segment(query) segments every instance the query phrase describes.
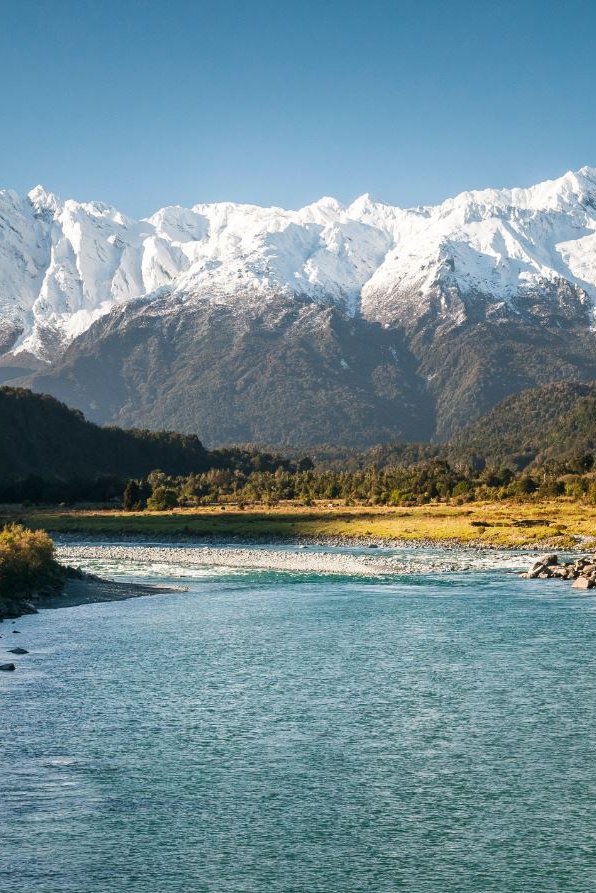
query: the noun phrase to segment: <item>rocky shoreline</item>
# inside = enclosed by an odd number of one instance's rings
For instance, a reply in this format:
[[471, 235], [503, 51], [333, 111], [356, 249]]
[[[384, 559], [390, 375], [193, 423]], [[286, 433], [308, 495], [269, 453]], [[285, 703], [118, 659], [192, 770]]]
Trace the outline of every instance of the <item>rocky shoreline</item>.
[[135, 583], [125, 583], [103, 578], [67, 565], [64, 568], [64, 579], [60, 582], [31, 594], [19, 594], [3, 595], [0, 601], [0, 622], [16, 619], [24, 615], [37, 613], [39, 609], [51, 609], [110, 601], [115, 601], [173, 591], [178, 591], [178, 588]]
[[137, 543], [133, 546], [119, 544], [58, 546], [57, 553], [59, 558], [73, 564], [84, 563], [97, 557], [110, 562], [133, 562], [148, 565], [168, 566], [182, 564], [188, 567], [205, 567], [298, 572], [328, 574], [376, 576], [396, 573], [398, 569], [394, 560], [374, 555], [354, 555], [347, 553], [331, 553], [323, 551], [306, 551], [303, 543], [292, 550], [268, 549], [249, 547], [217, 547], [204, 545], [192, 547]]
[[284, 544], [285, 548], [265, 548], [254, 545], [243, 546], [174, 545], [138, 541], [125, 543], [63, 543], [58, 545], [58, 556], [61, 560], [98, 573], [105, 573], [122, 562], [129, 565], [128, 573], [143, 576], [149, 571], [180, 576], [192, 576], [194, 569], [230, 571], [257, 570], [287, 573], [316, 574], [375, 578], [431, 574], [442, 574], [472, 570], [489, 570], [498, 567], [508, 572], [517, 572], [523, 564], [519, 554], [511, 550], [482, 550], [466, 548], [452, 549], [434, 546], [432, 552], [411, 546], [394, 554], [391, 549], [367, 549], [365, 554], [338, 550], [319, 545], [309, 546], [303, 543]]
[[[413, 549], [420, 550], [433, 549], [482, 551], [524, 553], [556, 547], [552, 540], [546, 539], [522, 546], [493, 543], [488, 543], [479, 538], [463, 541], [456, 538], [437, 539], [417, 537], [409, 539], [385, 538], [374, 536], [330, 534], [294, 534], [290, 537], [278, 535], [260, 534], [252, 536], [215, 533], [196, 534], [185, 532], [150, 534], [123, 531], [117, 533], [67, 533], [50, 531], [56, 540], [64, 544], [78, 545], [88, 543], [90, 537], [100, 544], [150, 544], [162, 543], [212, 546], [219, 545], [246, 547], [263, 545], [296, 546], [312, 546], [324, 548]], [[585, 551], [587, 539], [578, 537], [577, 542], [565, 550], [570, 552]], [[588, 542], [596, 544], [596, 537], [591, 537]]]
[[558, 579], [572, 582], [572, 589], [588, 590], [596, 588], [596, 554], [582, 556], [571, 562], [559, 561], [558, 555], [553, 553], [542, 556], [532, 563], [527, 571], [519, 575], [524, 579]]

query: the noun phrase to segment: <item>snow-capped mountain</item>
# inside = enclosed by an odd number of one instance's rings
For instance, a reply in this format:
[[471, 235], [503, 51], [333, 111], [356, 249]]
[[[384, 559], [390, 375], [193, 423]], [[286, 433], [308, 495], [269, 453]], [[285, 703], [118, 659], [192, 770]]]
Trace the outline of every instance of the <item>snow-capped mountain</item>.
[[61, 355], [68, 344], [116, 306], [144, 296], [169, 309], [201, 302], [223, 305], [235, 313], [259, 310], [281, 298], [292, 301], [293, 296], [355, 317], [389, 326], [410, 326], [430, 313], [445, 326], [460, 325], [467, 318], [501, 318], [532, 312], [538, 319], [550, 313], [579, 316], [593, 322], [596, 305], [596, 169], [585, 168], [530, 188], [466, 192], [437, 206], [401, 209], [362, 196], [347, 207], [328, 197], [297, 211], [227, 203], [163, 208], [148, 219], [134, 220], [106, 205], [62, 200], [38, 186], [23, 199], [11, 190], [0, 191], [0, 353], [29, 354], [50, 361]]
[[367, 444], [387, 440], [444, 439], [511, 393], [560, 380], [596, 380], [596, 169], [585, 168], [527, 189], [469, 191], [433, 207], [399, 209], [364, 196], [345, 206], [328, 197], [297, 211], [226, 203], [164, 208], [146, 220], [134, 220], [103, 204], [62, 201], [39, 187], [22, 199], [12, 192], [0, 193], [0, 380], [23, 383], [81, 409], [95, 421], [198, 433], [208, 445], [246, 441], [310, 446], [317, 443]]

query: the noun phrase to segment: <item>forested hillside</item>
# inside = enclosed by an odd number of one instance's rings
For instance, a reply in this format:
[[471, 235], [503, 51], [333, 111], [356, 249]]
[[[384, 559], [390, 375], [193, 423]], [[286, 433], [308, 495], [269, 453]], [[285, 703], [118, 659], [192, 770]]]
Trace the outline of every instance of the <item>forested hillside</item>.
[[514, 469], [521, 469], [533, 462], [564, 461], [585, 453], [593, 453], [596, 448], [596, 383], [562, 382], [527, 390], [503, 400], [491, 411], [455, 435], [448, 447], [448, 454], [451, 461], [500, 465], [506, 465]]
[[165, 508], [234, 500], [242, 502], [296, 499], [309, 503], [316, 499], [337, 498], [398, 503], [487, 493], [487, 486], [504, 496], [534, 491], [540, 486], [547, 496], [567, 492], [571, 484], [565, 476], [590, 473], [577, 492], [591, 492], [596, 444], [596, 383], [561, 382], [555, 385], [528, 390], [502, 401], [496, 408], [445, 444], [382, 443], [364, 452], [331, 446], [315, 450], [312, 461], [293, 449], [286, 458], [251, 446], [206, 450], [197, 436], [99, 427], [51, 397], [21, 389], [0, 388], [0, 502], [68, 503], [120, 501], [125, 495], [124, 504]]
[[163, 468], [174, 474], [183, 474], [209, 467], [209, 455], [198, 437], [167, 432], [154, 432], [100, 427], [87, 421], [80, 412], [69, 408], [52, 397], [34, 394], [27, 389], [0, 387], [0, 480], [19, 478], [32, 474], [64, 478], [86, 477], [107, 474], [125, 477], [148, 474], [152, 469]]
[[279, 468], [287, 470], [310, 467], [309, 459], [293, 462], [280, 456], [254, 449], [225, 448], [211, 451], [206, 450], [197, 436], [165, 431], [159, 432], [98, 426], [87, 421], [81, 413], [46, 395], [37, 395], [26, 389], [5, 387], [0, 389], [0, 501], [62, 502], [120, 500], [127, 479], [145, 477], [157, 469], [169, 475], [199, 474], [210, 469], [222, 469], [249, 474], [253, 472], [274, 472]]

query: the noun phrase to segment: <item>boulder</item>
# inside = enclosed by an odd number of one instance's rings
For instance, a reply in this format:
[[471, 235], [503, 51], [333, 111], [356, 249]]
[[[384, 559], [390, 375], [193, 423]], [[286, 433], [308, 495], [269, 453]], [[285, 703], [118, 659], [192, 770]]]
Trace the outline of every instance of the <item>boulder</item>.
[[573, 582], [572, 587], [578, 589], [587, 590], [595, 587], [596, 585], [595, 581], [589, 578], [590, 577], [580, 576]]
[[532, 565], [531, 565], [528, 571], [528, 579], [534, 579], [540, 577], [544, 573], [551, 575], [548, 567], [540, 562], [536, 562]]
[[8, 649], [9, 653], [15, 654], [18, 655], [24, 655], [29, 653], [28, 650], [22, 647], [15, 647], [17, 648]]
[[4, 663], [0, 664], [0, 671], [14, 671], [16, 668], [14, 663]]
[[561, 566], [552, 567], [551, 570], [552, 576], [562, 578], [566, 578], [568, 573], [568, 569], [564, 566], [560, 565]]
[[543, 569], [544, 565], [538, 561], [534, 561], [529, 567], [527, 573], [529, 578], [531, 578]]
[[547, 554], [542, 556], [537, 560], [542, 564], [548, 566], [553, 566], [558, 564], [558, 556], [555, 554]]

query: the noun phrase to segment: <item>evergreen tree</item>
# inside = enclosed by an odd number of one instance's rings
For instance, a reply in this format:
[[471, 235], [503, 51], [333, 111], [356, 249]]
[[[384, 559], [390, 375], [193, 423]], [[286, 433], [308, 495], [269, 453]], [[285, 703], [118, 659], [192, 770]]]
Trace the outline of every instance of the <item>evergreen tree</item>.
[[141, 489], [137, 481], [132, 479], [128, 481], [123, 494], [123, 506], [126, 511], [134, 511], [142, 509], [141, 493]]

